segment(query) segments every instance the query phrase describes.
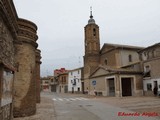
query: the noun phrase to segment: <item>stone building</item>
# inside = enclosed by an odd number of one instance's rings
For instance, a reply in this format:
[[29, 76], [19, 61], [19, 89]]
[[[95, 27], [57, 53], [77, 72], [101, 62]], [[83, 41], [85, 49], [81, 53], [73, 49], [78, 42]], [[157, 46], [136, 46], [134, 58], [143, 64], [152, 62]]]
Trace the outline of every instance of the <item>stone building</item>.
[[142, 63], [143, 69], [143, 83], [144, 91], [144, 95], [153, 95], [153, 91], [156, 86], [157, 88], [157, 95], [160, 95], [160, 67], [159, 68], [160, 62], [160, 43], [156, 43], [158, 44], [155, 44], [144, 49], [140, 51], [139, 52]]
[[[37, 26], [32, 22], [18, 17], [15, 7], [12, 0], [0, 0], [0, 56], [0, 119], [3, 120], [10, 120], [12, 117], [12, 112], [14, 116], [15, 117], [33, 115], [36, 111], [36, 99], [36, 94], [40, 96], [37, 89], [37, 93], [36, 93], [36, 89], [40, 84], [37, 82], [39, 78], [40, 74], [39, 75], [40, 67], [40, 61], [41, 57], [38, 57], [40, 56], [40, 52], [38, 49], [38, 55], [36, 53], [38, 45], [36, 42], [38, 38], [37, 33]], [[36, 64], [37, 61], [37, 66]]]
[[98, 26], [93, 18], [92, 13], [91, 11], [90, 20], [89, 18], [88, 23], [85, 27], [85, 45], [84, 66], [84, 83], [85, 91], [89, 91], [89, 94], [94, 94], [94, 90], [95, 92], [96, 90], [99, 95], [108, 96], [119, 96], [117, 97], [126, 96], [138, 96], [143, 94], [142, 76], [142, 72], [139, 70], [140, 71], [136, 71], [133, 69], [129, 69], [121, 68], [124, 66], [135, 63], [140, 61], [138, 51], [143, 49], [142, 47], [132, 46], [121, 45], [115, 44], [111, 44], [105, 43], [101, 49], [100, 48], [99, 26]]

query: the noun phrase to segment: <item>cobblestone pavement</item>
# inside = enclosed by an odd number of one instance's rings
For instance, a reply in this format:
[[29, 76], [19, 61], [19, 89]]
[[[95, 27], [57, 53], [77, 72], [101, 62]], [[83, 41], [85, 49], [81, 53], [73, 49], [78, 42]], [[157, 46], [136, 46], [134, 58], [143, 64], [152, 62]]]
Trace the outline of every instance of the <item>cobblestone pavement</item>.
[[[150, 112], [148, 113], [155, 112], [159, 114], [160, 114], [160, 98], [156, 97], [124, 97], [120, 98], [112, 97], [96, 97], [96, 98], [92, 96], [73, 94], [69, 94], [75, 96], [85, 97], [89, 99], [94, 99], [94, 100], [102, 102], [108, 104], [112, 106], [118, 107], [129, 110], [141, 113], [146, 112]], [[28, 117], [15, 118], [12, 120], [55, 120], [54, 117], [54, 112], [55, 112], [53, 104], [54, 101], [46, 95], [50, 93], [42, 93], [41, 96], [41, 103], [39, 104], [37, 104], [37, 111], [36, 115], [35, 115]], [[160, 117], [156, 117], [159, 119], [160, 119]]]

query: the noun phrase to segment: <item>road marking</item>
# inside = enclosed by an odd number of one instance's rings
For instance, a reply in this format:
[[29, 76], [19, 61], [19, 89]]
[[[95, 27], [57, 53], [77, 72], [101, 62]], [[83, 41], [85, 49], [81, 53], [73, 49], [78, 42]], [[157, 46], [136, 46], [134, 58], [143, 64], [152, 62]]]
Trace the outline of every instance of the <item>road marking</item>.
[[79, 97], [83, 100], [89, 100], [87, 98]]
[[81, 100], [83, 99], [77, 98], [75, 99], [80, 100]]
[[69, 99], [65, 98], [63, 98], [67, 101], [71, 101]]
[[70, 99], [70, 100], [74, 100], [73, 101], [77, 99], [71, 98]]
[[76, 101], [80, 100], [78, 101], [90, 100], [87, 98], [80, 97], [76, 98], [54, 98], [51, 100], [56, 101], [62, 101], [60, 102], [65, 101], [74, 101], [78, 100]]
[[51, 100], [56, 101], [58, 101], [54, 98]]
[[59, 98], [60, 101], [63, 101], [63, 99]]

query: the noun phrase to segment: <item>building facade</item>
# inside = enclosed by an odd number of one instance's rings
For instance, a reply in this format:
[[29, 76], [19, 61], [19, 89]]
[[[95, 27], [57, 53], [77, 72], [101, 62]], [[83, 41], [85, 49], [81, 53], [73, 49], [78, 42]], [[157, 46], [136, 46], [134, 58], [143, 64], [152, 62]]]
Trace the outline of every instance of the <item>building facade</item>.
[[111, 44], [105, 43], [101, 50], [100, 47], [99, 28], [94, 19], [93, 20], [92, 11], [90, 17], [88, 21], [88, 23], [85, 27], [85, 45], [84, 66], [84, 90], [90, 94], [94, 94], [96, 90], [98, 94], [98, 95], [109, 96], [115, 96], [119, 97], [124, 96], [138, 96], [143, 95], [142, 75], [142, 71], [136, 71], [133, 69], [126, 69], [121, 67], [140, 61], [138, 51], [143, 49], [142, 47], [132, 46], [113, 44]]
[[61, 69], [56, 69], [54, 70], [54, 74], [53, 79], [51, 84], [52, 90], [52, 92], [63, 93], [67, 93], [68, 91], [68, 70], [67, 70], [64, 68], [59, 68]]
[[50, 77], [45, 77], [41, 78], [41, 91], [48, 92], [52, 91], [51, 90], [50, 83], [50, 79], [51, 81]]
[[143, 83], [144, 91], [144, 95], [154, 95], [154, 89], [157, 89], [157, 91], [156, 95], [160, 95], [160, 67], [159, 68], [160, 62], [160, 43], [156, 43], [158, 44], [155, 44], [144, 49], [139, 52], [142, 63], [143, 69]]
[[68, 93], [68, 72], [63, 72], [65, 73], [62, 73], [57, 76], [58, 78], [58, 87], [56, 88], [58, 88], [57, 92], [60, 93]]
[[55, 77], [54, 76], [50, 76], [49, 78], [50, 80], [50, 84], [51, 92], [56, 92], [57, 87], [56, 89], [57, 86], [57, 83]]
[[68, 92], [73, 93], [82, 93], [82, 80], [81, 82], [82, 76], [82, 68], [76, 68], [78, 69], [70, 70], [68, 73]]

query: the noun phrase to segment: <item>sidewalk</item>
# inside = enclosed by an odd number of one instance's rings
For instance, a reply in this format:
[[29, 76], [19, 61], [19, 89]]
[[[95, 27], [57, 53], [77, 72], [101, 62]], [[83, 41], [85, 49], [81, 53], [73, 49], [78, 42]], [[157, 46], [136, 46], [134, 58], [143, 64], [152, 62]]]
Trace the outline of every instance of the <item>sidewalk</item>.
[[50, 95], [46, 95], [45, 93], [45, 97], [43, 93], [42, 92], [41, 97], [41, 103], [39, 104], [37, 104], [37, 110], [36, 115], [31, 116], [29, 117], [25, 117], [15, 118], [12, 120], [54, 120], [54, 113], [53, 115], [54, 111], [53, 102], [55, 102], [51, 99], [49, 99]]

